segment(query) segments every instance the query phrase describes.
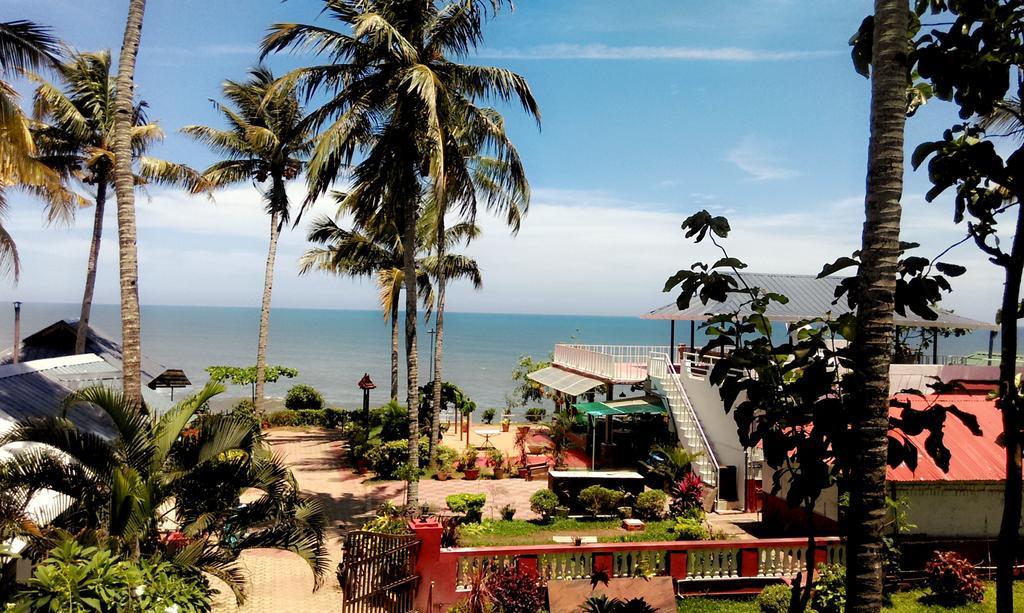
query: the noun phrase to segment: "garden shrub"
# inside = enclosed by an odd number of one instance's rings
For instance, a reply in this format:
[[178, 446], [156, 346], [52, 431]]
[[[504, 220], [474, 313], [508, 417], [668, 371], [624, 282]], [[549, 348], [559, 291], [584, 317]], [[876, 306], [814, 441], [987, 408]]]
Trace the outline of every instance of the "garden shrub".
[[678, 518], [673, 529], [676, 535], [676, 539], [684, 541], [691, 540], [709, 540], [710, 534], [703, 521], [698, 520], [691, 518]]
[[56, 611], [97, 611], [102, 612], [139, 611], [149, 613], [163, 613], [169, 609], [182, 613], [209, 611], [211, 606], [209, 585], [199, 572], [187, 570], [164, 560], [142, 558], [136, 563], [119, 559], [110, 551], [94, 547], [84, 547], [71, 538], [59, 544], [36, 569], [27, 584], [15, 597], [13, 610], [23, 612], [47, 610]]
[[496, 410], [492, 408], [488, 408], [483, 411], [482, 415], [482, 419], [485, 424], [492, 424], [493, 420], [496, 415]]
[[288, 391], [285, 398], [285, 407], [290, 410], [319, 410], [324, 408], [324, 400], [322, 395], [316, 389], [311, 386], [302, 384], [298, 384], [291, 387]]
[[633, 506], [635, 514], [641, 519], [646, 520], [659, 520], [663, 518], [665, 513], [665, 507], [667, 500], [667, 496], [662, 490], [649, 490], [643, 492], [637, 496]]
[[409, 461], [409, 453], [408, 442], [404, 440], [396, 440], [387, 442], [370, 448], [366, 454], [366, 458], [370, 464], [370, 468], [377, 474], [378, 478], [385, 480], [392, 480], [398, 478], [398, 470]]
[[621, 491], [614, 490], [597, 485], [592, 485], [582, 490], [578, 495], [577, 500], [594, 515], [608, 514], [614, 511], [618, 507], [624, 496]]
[[756, 602], [758, 606], [763, 613], [786, 613], [788, 612], [792, 594], [792, 588], [785, 584], [780, 583], [765, 586], [756, 598]]
[[516, 511], [515, 506], [511, 504], [507, 504], [500, 509], [500, 513], [503, 521], [513, 521]]
[[550, 519], [553, 515], [556, 508], [559, 504], [558, 496], [550, 490], [546, 489], [542, 489], [535, 492], [530, 499], [530, 507], [533, 512], [539, 514], [545, 519]]
[[812, 609], [817, 613], [842, 613], [846, 607], [846, 593], [845, 586], [846, 574], [845, 567], [840, 564], [819, 564], [817, 568], [818, 578], [814, 586], [814, 590], [811, 602]]
[[933, 558], [928, 561], [925, 568], [928, 586], [932, 593], [932, 598], [936, 603], [947, 607], [964, 605], [969, 602], [981, 602], [984, 597], [984, 587], [977, 575], [974, 566], [966, 559], [955, 552], [936, 552]]
[[331, 408], [315, 410], [286, 410], [268, 414], [265, 418], [269, 425], [273, 427], [293, 426], [298, 427], [318, 427], [332, 429], [344, 424], [346, 416], [345, 411]]
[[463, 493], [446, 496], [446, 503], [451, 512], [464, 513], [466, 521], [470, 523], [478, 523], [481, 521], [483, 508], [486, 502], [486, 494]]
[[671, 488], [671, 494], [672, 500], [670, 506], [670, 512], [673, 517], [683, 517], [689, 510], [697, 508], [703, 509], [704, 483], [695, 473], [687, 473], [684, 477]]
[[383, 534], [396, 535], [401, 535], [410, 533], [409, 524], [401, 509], [392, 503], [388, 501], [380, 506], [376, 512], [376, 517], [367, 521], [362, 527], [362, 530]]
[[527, 420], [534, 423], [539, 422], [544, 419], [546, 414], [546, 410], [538, 407], [528, 409], [525, 413], [525, 416]]
[[439, 445], [436, 450], [436, 458], [438, 470], [444, 470], [448, 472], [452, 471], [459, 456], [459, 454], [457, 450], [449, 446], [443, 445]]
[[534, 613], [545, 609], [547, 597], [546, 588], [537, 574], [532, 571], [518, 568], [514, 565], [497, 567], [489, 572], [485, 580], [486, 590], [495, 609], [496, 613]]

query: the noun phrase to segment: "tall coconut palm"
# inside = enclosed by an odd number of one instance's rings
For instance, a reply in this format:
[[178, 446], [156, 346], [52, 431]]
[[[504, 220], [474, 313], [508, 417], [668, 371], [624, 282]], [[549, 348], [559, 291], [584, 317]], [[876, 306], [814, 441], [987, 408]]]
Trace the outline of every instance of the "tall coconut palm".
[[[385, 322], [391, 322], [391, 399], [397, 401], [399, 393], [399, 373], [398, 354], [399, 350], [398, 317], [404, 280], [404, 257], [401, 239], [396, 224], [388, 224], [371, 231], [357, 227], [350, 231], [342, 228], [331, 218], [324, 216], [315, 220], [308, 235], [308, 241], [322, 246], [309, 249], [300, 259], [300, 275], [315, 269], [345, 277], [375, 277], [379, 292], [379, 301]], [[420, 232], [421, 238], [417, 251], [417, 282], [420, 301], [429, 316], [434, 300], [434, 294], [431, 279], [437, 275], [441, 260], [435, 256], [427, 255], [430, 249], [424, 235], [434, 236], [432, 230], [426, 227]], [[470, 279], [478, 290], [482, 286], [482, 277], [475, 261], [463, 255], [448, 254], [445, 265], [449, 277]], [[477, 228], [470, 224], [459, 224], [448, 229], [448, 241], [467, 241], [478, 232]]]
[[216, 189], [247, 181], [255, 182], [263, 195], [265, 209], [270, 218], [270, 238], [266, 263], [257, 350], [256, 409], [258, 415], [263, 413], [267, 343], [274, 269], [278, 239], [283, 226], [291, 220], [290, 203], [285, 184], [300, 175], [312, 145], [312, 135], [294, 89], [272, 86], [276, 80], [270, 70], [260, 67], [250, 71], [250, 79], [244, 82], [226, 81], [222, 90], [228, 104], [214, 103], [228, 124], [227, 130], [195, 125], [182, 128], [183, 132], [208, 145], [225, 157], [202, 172], [204, 189]]
[[[108, 190], [112, 184], [114, 163], [113, 140], [116, 90], [115, 79], [110, 75], [111, 59], [108, 50], [94, 53], [76, 53], [55, 68], [61, 85], [51, 84], [38, 74], [32, 77], [39, 83], [34, 96], [34, 135], [40, 160], [54, 170], [95, 191], [92, 197], [95, 207], [86, 278], [75, 346], [75, 353], [84, 353], [89, 323], [103, 229], [103, 220]], [[198, 178], [196, 173], [186, 166], [152, 158], [142, 154], [150, 145], [165, 136], [158, 125], [147, 121], [144, 103], [137, 104], [132, 130], [132, 153], [137, 161], [136, 184], [160, 183], [194, 186]]]
[[907, 2], [900, 0], [875, 0], [872, 56], [870, 133], [864, 225], [862, 239], [855, 355], [856, 407], [853, 426], [851, 456], [858, 459], [857, 469], [851, 471], [849, 481], [850, 496], [847, 589], [847, 611], [879, 611], [882, 606], [883, 572], [882, 568], [883, 534], [887, 511], [885, 481], [888, 449], [887, 436], [889, 425], [889, 369], [892, 357], [894, 296], [896, 287], [903, 180], [904, 142], [909, 45]]
[[129, 0], [126, 23], [118, 65], [115, 100], [114, 155], [114, 179], [117, 204], [119, 266], [119, 277], [121, 309], [123, 388], [129, 398], [141, 402], [141, 316], [139, 302], [137, 236], [134, 194], [134, 173], [132, 165], [132, 128], [135, 122], [134, 76], [144, 17], [146, 0]]
[[[437, 228], [435, 247], [439, 260], [446, 261], [445, 218], [450, 212], [474, 222], [480, 207], [504, 217], [513, 234], [517, 233], [529, 205], [530, 191], [523, 166], [516, 149], [506, 135], [502, 115], [493, 109], [480, 109], [478, 114], [467, 114], [450, 134], [446, 142], [443, 177], [446, 187], [445, 200], [439, 203], [435, 201], [430, 213]], [[442, 384], [443, 336], [447, 281], [445, 276], [446, 267], [439, 267], [435, 282], [438, 297], [435, 318], [434, 374], [430, 442], [430, 465], [434, 463], [437, 444], [440, 438], [440, 419]]]
[[[263, 42], [263, 54], [289, 49], [310, 50], [329, 59], [329, 63], [297, 69], [284, 77], [284, 83], [302, 82], [308, 95], [318, 92], [332, 96], [329, 101], [310, 115], [313, 125], [326, 127], [309, 161], [308, 176], [311, 198], [325, 192], [359, 153], [361, 161], [351, 170], [352, 188], [348, 193], [348, 208], [356, 212], [360, 225], [381, 214], [401, 221], [402, 240], [411, 245], [416, 239], [422, 190], [429, 190], [437, 202], [447, 202], [444, 174], [446, 145], [454, 131], [468, 119], [481, 115], [474, 102], [489, 98], [518, 103], [539, 121], [538, 107], [524, 78], [505, 69], [461, 63], [482, 41], [484, 20], [506, 4], [505, 0], [452, 0], [445, 2], [414, 0], [325, 0], [324, 14], [344, 25], [344, 32], [309, 24], [275, 24]], [[414, 252], [405, 250], [407, 403], [412, 416], [409, 441], [411, 466], [418, 464], [418, 386], [417, 321]], [[411, 481], [407, 492], [410, 506], [418, 503], [418, 482]]]
[[60, 61], [61, 45], [48, 28], [28, 21], [0, 22], [0, 275], [12, 274], [16, 281], [20, 273], [20, 264], [14, 239], [2, 225], [7, 208], [5, 189], [14, 186], [23, 187], [43, 197], [48, 206], [47, 214], [50, 221], [66, 221], [72, 219], [77, 199], [63, 187], [59, 175], [35, 159], [35, 146], [30, 129], [30, 122], [20, 108], [18, 94], [7, 79], [19, 72], [52, 67]]
[[[55, 526], [74, 532], [97, 531], [109, 537], [117, 548], [129, 556], [160, 553], [183, 565], [199, 568], [225, 581], [241, 602], [244, 580], [237, 558], [244, 549], [268, 547], [294, 551], [311, 566], [319, 586], [329, 563], [324, 545], [325, 517], [320, 502], [302, 497], [289, 470], [265, 445], [252, 421], [229, 415], [201, 415], [201, 408], [224, 389], [220, 384], [209, 383], [201, 392], [184, 400], [156, 419], [145, 407], [125, 394], [100, 387], [86, 388], [71, 395], [61, 416], [23, 419], [0, 438], [0, 445], [11, 453], [0, 465], [0, 485], [29, 499], [41, 489], [51, 490], [65, 496], [69, 506], [52, 521]], [[114, 428], [111, 438], [75, 425], [79, 411], [100, 417]], [[159, 532], [171, 526], [184, 534], [190, 542], [180, 550], [170, 548]], [[256, 500], [241, 504], [242, 493]]]

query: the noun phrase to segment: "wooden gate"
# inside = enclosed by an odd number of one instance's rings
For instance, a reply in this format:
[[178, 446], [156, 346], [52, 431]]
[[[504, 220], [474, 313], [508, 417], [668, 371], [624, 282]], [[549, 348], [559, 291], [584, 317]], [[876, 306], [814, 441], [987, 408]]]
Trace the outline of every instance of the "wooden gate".
[[414, 611], [415, 590], [418, 578], [415, 571], [419, 540], [413, 535], [390, 535], [364, 531], [355, 531], [346, 535], [343, 556], [338, 573], [343, 595], [343, 613], [406, 613]]

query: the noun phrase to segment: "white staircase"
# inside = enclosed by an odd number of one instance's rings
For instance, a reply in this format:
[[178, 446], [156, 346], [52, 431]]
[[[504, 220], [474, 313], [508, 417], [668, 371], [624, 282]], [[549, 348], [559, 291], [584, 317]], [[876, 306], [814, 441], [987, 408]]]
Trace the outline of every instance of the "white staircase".
[[709, 486], [717, 491], [720, 465], [699, 421], [696, 413], [677, 374], [672, 367], [667, 354], [651, 353], [648, 358], [648, 373], [652, 386], [659, 395], [666, 399], [679, 442], [690, 453], [698, 454], [692, 465], [693, 471]]

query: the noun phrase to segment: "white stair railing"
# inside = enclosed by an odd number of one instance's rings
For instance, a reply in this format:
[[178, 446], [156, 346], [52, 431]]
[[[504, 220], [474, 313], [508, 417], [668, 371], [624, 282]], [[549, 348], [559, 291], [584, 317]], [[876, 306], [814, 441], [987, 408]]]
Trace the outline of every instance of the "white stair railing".
[[698, 454], [691, 467], [705, 483], [712, 487], [718, 487], [720, 465], [701, 425], [699, 419], [677, 374], [670, 364], [668, 354], [650, 353], [648, 363], [648, 371], [652, 384], [665, 398], [668, 404], [669, 413], [672, 417], [680, 444], [691, 453]]

